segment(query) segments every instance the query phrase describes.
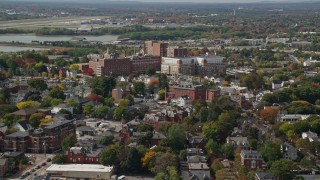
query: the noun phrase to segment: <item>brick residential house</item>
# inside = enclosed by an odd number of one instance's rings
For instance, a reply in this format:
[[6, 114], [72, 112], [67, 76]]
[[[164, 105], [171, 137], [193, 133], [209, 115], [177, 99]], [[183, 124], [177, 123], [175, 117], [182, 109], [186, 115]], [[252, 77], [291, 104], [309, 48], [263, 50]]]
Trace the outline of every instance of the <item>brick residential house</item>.
[[100, 150], [92, 151], [90, 151], [83, 147], [72, 147], [66, 150], [65, 159], [65, 163], [78, 164], [99, 164], [99, 156]]
[[265, 164], [263, 160], [262, 156], [258, 151], [252, 150], [242, 150], [240, 154], [241, 158], [241, 164], [243, 165], [248, 169], [263, 169], [265, 166]]

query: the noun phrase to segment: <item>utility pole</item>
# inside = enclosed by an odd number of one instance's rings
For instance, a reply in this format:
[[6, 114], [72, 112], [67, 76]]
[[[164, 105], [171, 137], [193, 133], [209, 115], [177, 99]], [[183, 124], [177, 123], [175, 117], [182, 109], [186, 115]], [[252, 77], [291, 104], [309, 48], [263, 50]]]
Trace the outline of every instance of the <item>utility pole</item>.
[[46, 157], [46, 136], [43, 143], [44, 149], [44, 157]]

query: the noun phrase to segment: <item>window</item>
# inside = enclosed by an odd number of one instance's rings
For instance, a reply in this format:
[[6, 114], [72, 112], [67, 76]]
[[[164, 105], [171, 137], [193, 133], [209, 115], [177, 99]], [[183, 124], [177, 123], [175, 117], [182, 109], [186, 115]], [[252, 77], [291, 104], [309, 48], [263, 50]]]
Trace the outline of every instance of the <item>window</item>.
[[253, 160], [251, 162], [251, 168], [255, 169], [256, 167], [256, 162], [257, 161]]

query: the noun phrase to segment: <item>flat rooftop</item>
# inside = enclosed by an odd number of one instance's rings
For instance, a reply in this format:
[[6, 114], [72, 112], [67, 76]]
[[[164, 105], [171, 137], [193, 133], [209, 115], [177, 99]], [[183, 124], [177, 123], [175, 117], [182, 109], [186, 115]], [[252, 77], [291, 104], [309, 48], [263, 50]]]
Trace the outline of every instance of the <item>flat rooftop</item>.
[[49, 171], [53, 172], [56, 171], [63, 172], [67, 171], [80, 172], [103, 172], [105, 173], [110, 172], [113, 170], [113, 166], [106, 166], [95, 164], [69, 164], [63, 165], [57, 164], [53, 164], [45, 170], [48, 172]]

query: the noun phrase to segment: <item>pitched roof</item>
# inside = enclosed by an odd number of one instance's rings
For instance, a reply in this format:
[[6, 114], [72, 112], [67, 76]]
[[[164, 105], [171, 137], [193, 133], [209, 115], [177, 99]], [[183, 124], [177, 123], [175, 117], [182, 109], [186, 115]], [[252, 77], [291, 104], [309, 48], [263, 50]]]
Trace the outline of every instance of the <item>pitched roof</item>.
[[260, 173], [256, 173], [256, 176], [258, 180], [270, 180], [277, 179], [273, 176], [272, 175], [272, 174], [267, 172], [258, 172]]
[[35, 109], [21, 109], [17, 111], [12, 113], [12, 114], [20, 116], [26, 116], [31, 115], [37, 112], [37, 110]]
[[8, 159], [0, 159], [0, 166], [4, 166], [6, 164], [7, 160]]
[[19, 121], [18, 124], [20, 124], [21, 127], [25, 130], [33, 129], [33, 127], [29, 122], [28, 120], [23, 120], [25, 121]]
[[95, 129], [91, 127], [87, 126], [79, 126], [81, 127], [77, 127], [76, 130], [79, 131], [95, 131]]
[[20, 131], [7, 135], [7, 137], [25, 137], [29, 136], [29, 133], [27, 132], [23, 132]]
[[159, 132], [153, 132], [153, 135], [152, 139], [166, 139], [166, 137], [163, 133]]

